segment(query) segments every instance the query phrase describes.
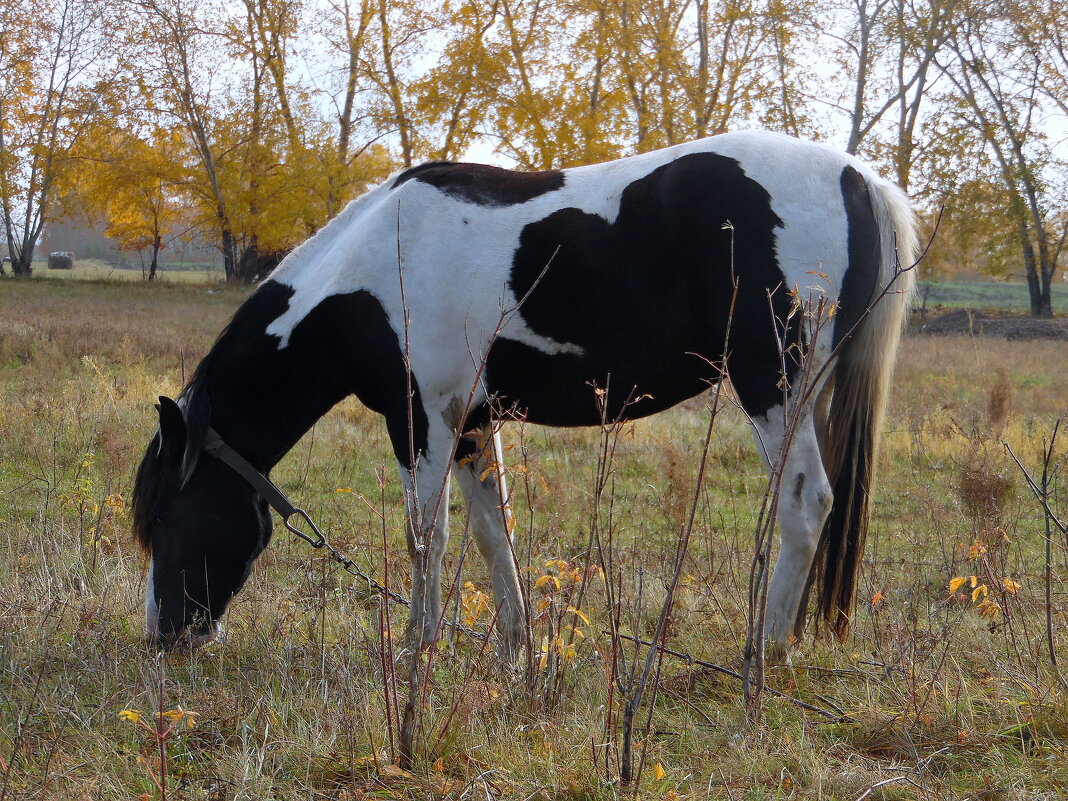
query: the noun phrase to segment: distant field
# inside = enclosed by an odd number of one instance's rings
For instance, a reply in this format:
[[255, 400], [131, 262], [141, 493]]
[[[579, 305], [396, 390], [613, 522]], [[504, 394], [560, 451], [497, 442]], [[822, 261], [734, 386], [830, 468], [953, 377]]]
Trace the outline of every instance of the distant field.
[[[128, 282], [144, 280], [144, 275], [140, 269], [121, 269], [93, 259], [78, 260], [73, 270], [53, 270], [47, 268], [47, 262], [43, 260], [34, 262], [34, 277], [49, 279]], [[205, 269], [203, 265], [169, 264], [158, 268], [156, 280], [167, 283], [208, 284], [224, 281], [224, 272], [220, 269]]]
[[[916, 301], [917, 306], [923, 303], [925, 288], [931, 288], [925, 302], [930, 310], [936, 307], [993, 309], [1025, 313], [1029, 312], [1029, 298], [1026, 284], [1006, 282], [926, 282], [920, 281]], [[1052, 287], [1053, 307], [1056, 314], [1068, 314], [1068, 285], [1062, 282]]]

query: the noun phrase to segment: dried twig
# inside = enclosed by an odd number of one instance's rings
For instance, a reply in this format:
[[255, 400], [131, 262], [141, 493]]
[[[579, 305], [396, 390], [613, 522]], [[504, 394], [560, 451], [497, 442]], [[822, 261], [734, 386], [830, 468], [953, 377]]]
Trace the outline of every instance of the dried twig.
[[[743, 675], [737, 671], [694, 657], [689, 654], [629, 635], [619, 633], [618, 638], [631, 641], [646, 646], [656, 646], [658, 650], [664, 654], [685, 660], [690, 663], [704, 667], [740, 681], [744, 680]], [[801, 708], [819, 715], [835, 723], [854, 723], [854, 719], [843, 713], [830, 711], [808, 703], [780, 691], [770, 688], [765, 688], [773, 695], [789, 701]]]
[[1051, 468], [1056, 441], [1061, 421], [1057, 419], [1049, 443], [1043, 442], [1042, 476], [1040, 483], [1035, 481], [1007, 442], [1002, 443], [1022, 473], [1031, 490], [1043, 509], [1045, 526], [1045, 552], [1044, 579], [1046, 631], [1046, 642], [1051, 666], [1054, 674], [1063, 688], [1068, 689], [1068, 682], [1060, 672], [1056, 651], [1054, 635], [1052, 595], [1052, 527], [1056, 526], [1063, 534], [1068, 534], [1068, 528], [1058, 518], [1050, 506], [1051, 486], [1057, 471], [1055, 467]]

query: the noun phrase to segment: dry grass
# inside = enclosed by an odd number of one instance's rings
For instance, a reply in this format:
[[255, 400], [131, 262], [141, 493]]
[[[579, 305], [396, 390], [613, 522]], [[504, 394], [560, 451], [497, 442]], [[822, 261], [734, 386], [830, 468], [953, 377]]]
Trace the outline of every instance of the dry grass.
[[[587, 545], [593, 515], [613, 532], [624, 627], [644, 637], [651, 632], [693, 483], [696, 452], [706, 423], [700, 403], [624, 428], [606, 499], [594, 510], [592, 486], [601, 438], [592, 430], [508, 429], [519, 528], [517, 550], [531, 585], [543, 574], [557, 576], [533, 590], [537, 638], [582, 629], [572, 654], [559, 647], [526, 683], [462, 638], [435, 654], [418, 768], [409, 775], [389, 764], [376, 600], [301, 545], [278, 535], [228, 616], [228, 643], [159, 660], [140, 643], [143, 562], [130, 548], [125, 511], [134, 467], [153, 428], [151, 404], [158, 393], [175, 393], [242, 294], [176, 287], [49, 282], [4, 282], [0, 298], [0, 799], [158, 798], [145, 767], [155, 765], [153, 738], [117, 714], [125, 708], [153, 713], [162, 686], [164, 707], [196, 711], [196, 725], [170, 739], [169, 797], [188, 799], [360, 799], [364, 798], [593, 799], [623, 795], [611, 774], [618, 731], [604, 729], [609, 700], [604, 582], [590, 566]], [[1002, 439], [1033, 462], [1056, 417], [1068, 414], [1068, 373], [1063, 344], [913, 337], [907, 341], [893, 396], [872, 540], [852, 639], [841, 646], [810, 637], [792, 668], [773, 671], [771, 685], [824, 709], [840, 708], [851, 720], [832, 724], [781, 699], [769, 699], [761, 726], [746, 725], [739, 689], [732, 681], [682, 659], [665, 661], [640, 791], [646, 798], [771, 799], [1063, 799], [1068, 785], [1068, 704], [1044, 653], [1041, 519], [1004, 454]], [[671, 647], [716, 663], [737, 667], [745, 626], [745, 592], [754, 519], [764, 478], [742, 417], [729, 413], [716, 423], [713, 459], [669, 633]], [[276, 470], [276, 478], [376, 574], [382, 571], [375, 469], [391, 463], [382, 425], [355, 402], [345, 402], [319, 423]], [[385, 498], [392, 572], [402, 575], [405, 560], [397, 486], [392, 481]], [[1054, 621], [1063, 639], [1068, 603], [1064, 543], [1056, 548]], [[463, 567], [464, 608], [477, 611], [475, 592], [487, 590], [482, 567], [472, 558]], [[948, 582], [959, 575], [986, 587], [973, 601], [970, 583], [951, 595]], [[403, 628], [403, 611], [392, 609], [393, 632]], [[450, 576], [459, 564], [459, 547], [450, 548]], [[983, 601], [998, 604], [996, 615], [981, 615]], [[578, 604], [590, 624], [566, 611]]]
[[[43, 279], [54, 280], [58, 283], [69, 283], [73, 281], [108, 282], [144, 282], [149, 266], [144, 266], [144, 272], [140, 269], [119, 269], [97, 259], [79, 259], [72, 270], [48, 270], [46, 261], [34, 261], [34, 279]], [[188, 285], [203, 285], [207, 287], [218, 287], [221, 282], [225, 281], [225, 276], [222, 270], [205, 268], [195, 269], [176, 268], [167, 264], [161, 265], [157, 273], [156, 283]]]

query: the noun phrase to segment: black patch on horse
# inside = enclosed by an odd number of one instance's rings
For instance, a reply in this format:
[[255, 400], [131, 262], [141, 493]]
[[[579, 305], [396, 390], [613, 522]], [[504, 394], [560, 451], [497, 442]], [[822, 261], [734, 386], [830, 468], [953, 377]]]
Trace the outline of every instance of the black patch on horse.
[[[164, 489], [157, 460], [159, 433], [153, 438], [139, 468], [134, 493], [134, 531], [144, 546], [149, 544], [148, 524], [160, 513], [196, 467], [205, 430], [210, 424], [230, 446], [262, 472], [267, 472], [323, 414], [344, 397], [355, 393], [364, 405], [385, 416], [397, 459], [409, 468], [407, 376], [403, 351], [383, 306], [373, 294], [364, 290], [327, 297], [293, 328], [287, 346], [279, 349], [279, 337], [265, 333], [268, 326], [288, 309], [294, 288], [268, 280], [240, 307], [198, 367], [184, 392], [187, 442], [179, 481]], [[412, 375], [411, 429], [415, 454], [426, 452], [428, 425], [416, 380]]]
[[[254, 304], [265, 307], [252, 324], [231, 343], [226, 339], [234, 333], [235, 323], [247, 313], [244, 306], [198, 370], [212, 373], [209, 383], [214, 407], [227, 410], [232, 419], [211, 418], [218, 433], [256, 467], [275, 464], [323, 414], [343, 398], [354, 393], [365, 406], [385, 416], [398, 460], [409, 468], [407, 374], [402, 346], [379, 299], [365, 290], [327, 296], [294, 327], [285, 348], [279, 348], [279, 337], [265, 333], [268, 326], [286, 310], [294, 289], [268, 280], [256, 294], [264, 293], [276, 300]], [[427, 446], [427, 424], [416, 379], [412, 376], [412, 426], [414, 453], [424, 453]], [[245, 427], [251, 440], [244, 451], [238, 441], [228, 436], [229, 429]], [[274, 436], [263, 436], [264, 430], [271, 431]]]
[[449, 196], [461, 201], [488, 207], [500, 207], [523, 203], [541, 195], [563, 188], [565, 181], [564, 173], [556, 170], [528, 172], [509, 170], [489, 165], [446, 162], [432, 162], [414, 167], [400, 174], [393, 184], [393, 189], [412, 179], [434, 186]]
[[775, 254], [775, 229], [782, 226], [765, 188], [747, 176], [736, 160], [713, 153], [693, 153], [662, 166], [625, 187], [614, 223], [576, 208], [564, 208], [524, 227], [513, 263], [511, 286], [516, 298], [531, 293], [518, 313], [535, 333], [582, 348], [583, 353], [550, 355], [520, 342], [502, 338], [493, 345], [487, 363], [488, 384], [503, 408], [538, 423], [567, 426], [597, 424], [602, 416], [593, 388], [603, 389], [603, 412], [608, 419], [644, 417], [703, 391], [720, 376], [737, 274], [738, 289], [726, 352], [736, 390], [749, 413], [760, 416], [783, 401], [781, 360], [776, 332], [782, 337], [789, 380], [796, 371], [793, 346], [799, 344], [800, 330], [797, 324], [785, 325], [792, 302]]
[[840, 183], [847, 218], [848, 244], [848, 266], [842, 282], [833, 335], [833, 345], [837, 346], [842, 339], [854, 331], [865, 314], [875, 293], [879, 272], [881, 250], [878, 226], [875, 216], [867, 183], [859, 172], [852, 167], [846, 166], [841, 174]]

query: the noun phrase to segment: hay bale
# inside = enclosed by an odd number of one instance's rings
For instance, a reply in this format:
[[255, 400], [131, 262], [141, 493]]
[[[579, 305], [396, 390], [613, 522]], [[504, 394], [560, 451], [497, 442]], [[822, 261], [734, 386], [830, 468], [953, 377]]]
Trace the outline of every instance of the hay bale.
[[49, 252], [47, 265], [48, 269], [65, 270], [72, 270], [75, 265], [74, 252]]

